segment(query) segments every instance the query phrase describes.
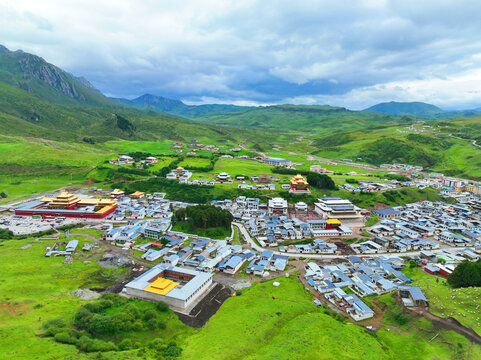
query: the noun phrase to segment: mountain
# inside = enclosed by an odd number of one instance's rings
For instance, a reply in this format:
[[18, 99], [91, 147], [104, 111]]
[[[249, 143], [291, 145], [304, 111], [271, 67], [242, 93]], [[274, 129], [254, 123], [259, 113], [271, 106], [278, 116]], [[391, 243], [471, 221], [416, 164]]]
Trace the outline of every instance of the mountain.
[[189, 117], [189, 118], [213, 114], [217, 114], [230, 113], [251, 108], [247, 107], [232, 105], [216, 104], [194, 105], [188, 105], [179, 100], [171, 99], [165, 97], [148, 94], [145, 94], [137, 98], [131, 100], [118, 98], [112, 99], [124, 104], [143, 109], [154, 109], [184, 117]]
[[372, 111], [385, 114], [394, 115], [407, 115], [419, 117], [420, 116], [424, 116], [427, 114], [434, 114], [443, 112], [444, 111], [437, 106], [421, 102], [398, 102], [392, 101], [388, 102], [380, 103], [366, 109], [364, 109], [368, 111]]
[[192, 120], [208, 124], [275, 130], [290, 130], [313, 134], [330, 133], [338, 131], [354, 130], [356, 129], [374, 126], [382, 126], [389, 124], [403, 122], [412, 122], [411, 118], [387, 115], [369, 111], [354, 111], [341, 107], [334, 107], [326, 105], [322, 106], [292, 105], [275, 105], [251, 108], [244, 108], [240, 111], [220, 115], [218, 114], [210, 114], [191, 119]]
[[111, 106], [115, 103], [106, 97], [84, 78], [80, 77], [76, 77], [66, 72], [54, 65], [47, 62], [42, 58], [38, 56], [21, 51], [23, 50], [11, 51], [0, 44], [0, 81], [4, 82], [24, 90], [52, 103], [73, 105], [78, 104], [90, 105]]
[[421, 102], [396, 102], [393, 101], [389, 102], [379, 103], [364, 110], [385, 114], [401, 116], [413, 116], [421, 119], [432, 120], [439, 120], [456, 118], [461, 117], [470, 117], [481, 116], [481, 108], [473, 110], [445, 111], [434, 105]]

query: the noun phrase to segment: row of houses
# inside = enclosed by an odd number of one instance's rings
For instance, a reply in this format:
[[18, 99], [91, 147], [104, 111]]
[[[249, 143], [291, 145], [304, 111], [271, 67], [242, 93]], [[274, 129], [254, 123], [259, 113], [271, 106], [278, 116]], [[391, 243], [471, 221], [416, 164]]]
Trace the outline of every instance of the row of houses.
[[309, 285], [317, 292], [323, 296], [331, 303], [348, 314], [357, 322], [374, 316], [374, 311], [361, 299], [366, 296], [383, 294], [396, 290], [401, 290], [411, 295], [411, 302], [416, 305], [427, 307], [428, 301], [419, 288], [406, 285], [412, 281], [401, 272], [405, 262], [400, 258], [396, 257], [362, 258], [355, 256], [350, 256], [348, 262], [332, 265], [320, 265], [314, 262], [310, 262], [305, 265], [305, 277]]
[[425, 201], [421, 202], [408, 204], [402, 207], [374, 210], [373, 213], [382, 221], [367, 230], [376, 237], [366, 243], [356, 244], [352, 246], [357, 253], [364, 253], [394, 250], [399, 251], [430, 250], [439, 248], [440, 244], [445, 244], [451, 246], [472, 246], [479, 247], [481, 243], [481, 217], [466, 203], [449, 204], [444, 202], [435, 202]]

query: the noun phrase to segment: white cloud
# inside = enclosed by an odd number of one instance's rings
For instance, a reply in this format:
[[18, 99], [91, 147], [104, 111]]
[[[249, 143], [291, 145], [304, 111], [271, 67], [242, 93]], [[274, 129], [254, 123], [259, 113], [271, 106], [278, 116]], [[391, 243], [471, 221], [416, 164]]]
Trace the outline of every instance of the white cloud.
[[76, 75], [84, 76], [104, 92], [120, 96], [140, 95], [145, 92], [187, 99], [267, 103], [304, 100], [359, 107], [383, 100], [411, 99], [430, 102], [450, 107], [469, 106], [481, 103], [475, 84], [462, 76], [481, 68], [481, 23], [478, 18], [481, 8], [481, 1], [388, 1], [378, 0], [352, 1], [314, 1], [210, 0], [161, 1], [107, 0], [99, 1], [89, 0], [65, 2], [60, 0], [17, 0], [0, 6], [0, 39], [7, 47], [35, 53]]

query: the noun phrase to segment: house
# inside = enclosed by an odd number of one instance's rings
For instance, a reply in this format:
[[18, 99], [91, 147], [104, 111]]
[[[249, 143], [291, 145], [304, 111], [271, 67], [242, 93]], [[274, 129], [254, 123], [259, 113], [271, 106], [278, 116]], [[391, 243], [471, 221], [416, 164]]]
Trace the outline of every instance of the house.
[[318, 201], [315, 205], [314, 211], [323, 217], [328, 219], [332, 218], [339, 219], [347, 219], [351, 220], [362, 219], [361, 209], [354, 205], [348, 200], [343, 199], [340, 197], [335, 196], [331, 197], [325, 197], [318, 199]]
[[274, 157], [271, 157], [263, 159], [263, 163], [267, 165], [274, 166], [285, 167], [289, 167], [293, 164], [292, 163], [290, 160], [288, 160], [281, 158]]
[[269, 199], [268, 204], [268, 211], [269, 215], [279, 216], [280, 215], [287, 215], [288, 211], [288, 206], [287, 201], [282, 198], [279, 197], [275, 197], [277, 198]]
[[415, 286], [400, 286], [399, 293], [404, 305], [407, 307], [416, 307], [429, 308], [429, 300], [425, 296], [419, 287]]
[[224, 264], [224, 272], [230, 274], [235, 274], [243, 264], [245, 260], [246, 259], [242, 256], [238, 255], [233, 255], [235, 256], [230, 257], [228, 261]]
[[372, 210], [372, 214], [373, 213], [380, 219], [393, 219], [399, 217], [401, 213], [391, 208], [384, 208], [386, 209], [382, 209]]

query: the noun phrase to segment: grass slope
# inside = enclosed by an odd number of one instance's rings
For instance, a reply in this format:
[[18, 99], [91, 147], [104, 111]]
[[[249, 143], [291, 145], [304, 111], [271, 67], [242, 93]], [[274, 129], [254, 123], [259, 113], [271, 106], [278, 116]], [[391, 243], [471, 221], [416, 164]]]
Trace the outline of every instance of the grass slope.
[[[387, 123], [396, 123], [402, 121], [402, 118], [372, 112], [362, 111], [353, 111], [338, 107], [324, 106], [284, 105], [261, 107], [240, 111], [236, 113], [202, 116], [193, 119], [197, 121], [210, 124], [233, 126], [289, 130], [304, 132], [323, 134], [335, 131], [346, 131], [378, 125], [383, 125]], [[406, 121], [411, 121], [411, 119], [403, 119]]]
[[481, 131], [475, 121], [460, 120], [455, 122], [461, 125], [447, 128], [443, 125], [446, 121], [429, 123], [430, 128], [425, 128], [421, 125], [415, 125], [418, 132], [407, 126], [391, 125], [348, 132], [336, 135], [322, 137], [315, 140], [313, 144], [316, 148], [315, 154], [326, 158], [337, 159], [347, 158], [377, 165], [384, 163], [400, 162], [415, 165], [421, 165], [435, 171], [439, 171], [448, 175], [472, 178], [481, 178], [481, 164], [478, 158], [481, 153], [481, 149], [472, 145], [470, 141], [456, 139], [448, 136], [455, 128], [459, 130], [455, 134], [467, 137], [470, 132], [470, 139], [481, 138]]
[[453, 317], [465, 326], [469, 327], [481, 335], [481, 315], [479, 309], [479, 298], [481, 295], [481, 288], [463, 288], [455, 289], [451, 288], [443, 278], [439, 278], [428, 274], [419, 268], [410, 269], [406, 268], [404, 271], [406, 275], [415, 281], [414, 285], [419, 286], [430, 300], [430, 312], [441, 317]]

